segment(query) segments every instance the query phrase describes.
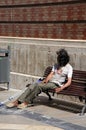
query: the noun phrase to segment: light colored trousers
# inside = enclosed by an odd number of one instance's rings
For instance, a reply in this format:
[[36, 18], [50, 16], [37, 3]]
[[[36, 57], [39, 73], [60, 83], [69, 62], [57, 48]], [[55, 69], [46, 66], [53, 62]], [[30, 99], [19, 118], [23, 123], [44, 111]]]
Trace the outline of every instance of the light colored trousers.
[[34, 99], [42, 92], [44, 92], [50, 89], [58, 88], [57, 87], [57, 85], [53, 83], [49, 82], [48, 83], [44, 83], [40, 82], [40, 83], [31, 84], [25, 91], [23, 94], [22, 93], [18, 99], [18, 101], [23, 102], [32, 103], [33, 102], [33, 98]]

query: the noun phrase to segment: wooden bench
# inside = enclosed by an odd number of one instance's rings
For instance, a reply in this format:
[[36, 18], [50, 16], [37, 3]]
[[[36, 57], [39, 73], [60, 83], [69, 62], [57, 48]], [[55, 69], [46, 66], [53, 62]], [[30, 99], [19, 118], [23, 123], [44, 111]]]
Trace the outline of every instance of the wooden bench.
[[[57, 94], [69, 95], [70, 96], [74, 96], [78, 97], [80, 101], [84, 100], [84, 106], [82, 108], [80, 115], [83, 115], [85, 113], [86, 105], [86, 71], [76, 70], [73, 71], [73, 76], [71, 85], [60, 92]], [[48, 67], [47, 67], [45, 71], [43, 76], [46, 78], [51, 71], [52, 67], [50, 66]], [[50, 94], [48, 93], [52, 92], [50, 93], [55, 93], [55, 90], [53, 89], [51, 90], [49, 90], [45, 92], [49, 97], [49, 101], [50, 100], [52, 99]]]

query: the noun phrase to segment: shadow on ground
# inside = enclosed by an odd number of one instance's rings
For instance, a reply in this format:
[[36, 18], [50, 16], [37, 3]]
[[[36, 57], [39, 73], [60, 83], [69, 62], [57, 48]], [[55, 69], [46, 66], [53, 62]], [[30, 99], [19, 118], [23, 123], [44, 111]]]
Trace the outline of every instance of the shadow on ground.
[[5, 88], [1, 88], [0, 86], [0, 91], [5, 91], [6, 89]]
[[[58, 109], [63, 110], [74, 113], [80, 113], [83, 106], [84, 105], [80, 105], [79, 103], [79, 105], [75, 103], [70, 102], [58, 99], [55, 99], [49, 100], [48, 97], [42, 96], [38, 96], [40, 97], [36, 97], [38, 98], [34, 100], [34, 104], [35, 106], [38, 105], [44, 105]], [[86, 112], [86, 111], [85, 110], [85, 112]]]

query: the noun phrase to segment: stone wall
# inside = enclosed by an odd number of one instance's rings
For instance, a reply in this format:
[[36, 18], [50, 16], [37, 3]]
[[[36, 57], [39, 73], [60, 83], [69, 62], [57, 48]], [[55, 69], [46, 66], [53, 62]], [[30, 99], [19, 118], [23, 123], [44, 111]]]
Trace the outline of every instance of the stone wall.
[[59, 40], [51, 39], [33, 39], [29, 38], [7, 37], [0, 37], [0, 48], [7, 48], [8, 45], [10, 45], [11, 49], [11, 61], [10, 59], [11, 65], [10, 69], [11, 73], [11, 87], [15, 88], [19, 88], [21, 89], [24, 85], [24, 83], [31, 82], [33, 82], [33, 80], [38, 78], [42, 76], [45, 69], [48, 65], [53, 65], [56, 61], [56, 51], [60, 49], [61, 48], [65, 48], [68, 52], [70, 56], [70, 62], [74, 69], [85, 70], [86, 70], [86, 41], [80, 40], [82, 41], [76, 40], [65, 40], [57, 39]]
[[[34, 39], [28, 38], [10, 37], [0, 37], [0, 48], [7, 48], [8, 45], [10, 45], [11, 49], [11, 55], [10, 64], [11, 62], [10, 69], [10, 88], [19, 89], [24, 89], [25, 85], [29, 83], [33, 83], [35, 82], [42, 76], [45, 69], [48, 65], [53, 65], [56, 61], [56, 51], [57, 51], [62, 48], [65, 48], [68, 52], [70, 56], [70, 62], [74, 69], [85, 70], [86, 72], [86, 40], [72, 40], [52, 39]], [[58, 98], [62, 98], [62, 99], [74, 101], [79, 102], [78, 98], [77, 98], [70, 96], [70, 97], [68, 96], [58, 95]], [[57, 95], [56, 96], [57, 98]]]

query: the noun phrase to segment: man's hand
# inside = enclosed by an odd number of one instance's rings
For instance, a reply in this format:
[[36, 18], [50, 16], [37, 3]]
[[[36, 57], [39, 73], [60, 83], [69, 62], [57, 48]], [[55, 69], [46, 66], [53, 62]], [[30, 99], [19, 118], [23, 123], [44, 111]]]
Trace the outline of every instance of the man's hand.
[[56, 93], [60, 92], [61, 91], [67, 87], [70, 86], [72, 79], [73, 78], [68, 78], [68, 79], [67, 83], [63, 84], [62, 86], [58, 87], [55, 89]]
[[45, 78], [42, 82], [43, 83], [47, 83]]
[[60, 92], [62, 90], [61, 87], [57, 87], [55, 90], [56, 93]]

